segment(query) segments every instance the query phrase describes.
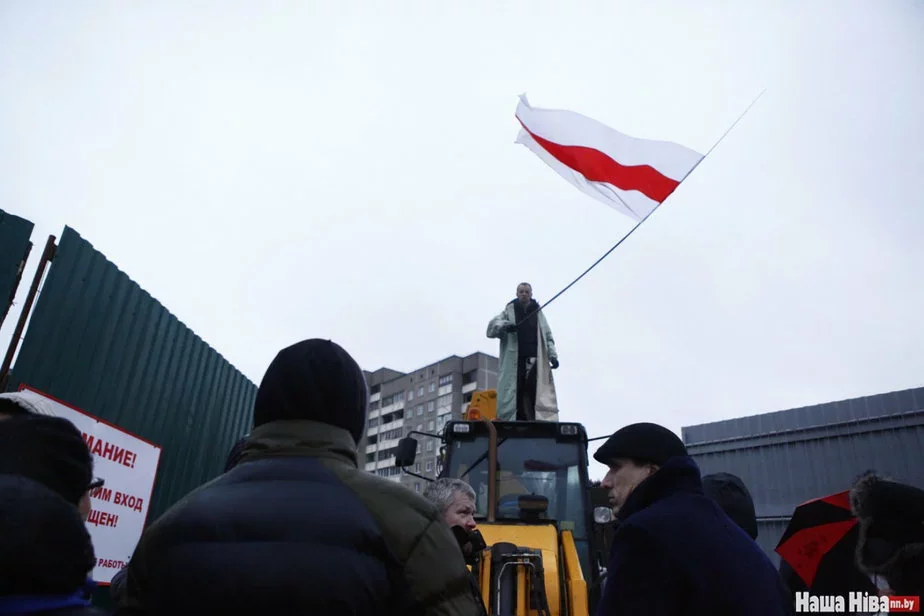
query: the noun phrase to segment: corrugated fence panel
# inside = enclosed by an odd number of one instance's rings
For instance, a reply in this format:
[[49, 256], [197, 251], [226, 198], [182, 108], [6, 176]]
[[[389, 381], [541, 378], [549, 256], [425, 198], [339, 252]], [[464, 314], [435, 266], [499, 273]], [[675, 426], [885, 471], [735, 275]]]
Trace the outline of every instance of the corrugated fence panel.
[[152, 521], [185, 494], [219, 474], [232, 444], [250, 428], [256, 386], [71, 228], [66, 226], [34, 311], [12, 374], [11, 388], [26, 384], [55, 396], [157, 444], [163, 449], [148, 521]]
[[30, 246], [30, 239], [34, 226], [32, 222], [0, 210], [0, 322], [6, 314], [13, 298], [14, 288], [20, 278], [24, 259]]
[[740, 476], [752, 494], [759, 520], [759, 543], [776, 563], [780, 561], [773, 551], [794, 508], [804, 501], [849, 489], [856, 477], [868, 469], [889, 475], [895, 480], [924, 488], [924, 388], [919, 388], [683, 428], [683, 440], [703, 473], [728, 472]]

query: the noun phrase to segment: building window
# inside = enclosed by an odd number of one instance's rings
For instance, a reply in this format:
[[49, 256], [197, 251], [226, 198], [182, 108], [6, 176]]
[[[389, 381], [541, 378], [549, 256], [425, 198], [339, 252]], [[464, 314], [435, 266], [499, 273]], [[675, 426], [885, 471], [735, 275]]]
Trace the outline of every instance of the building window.
[[462, 384], [465, 385], [472, 383], [477, 382], [477, 370], [473, 370], [469, 372], [464, 374], [463, 373]]
[[415, 482], [415, 491], [419, 494], [421, 490], [421, 486], [420, 482]]
[[416, 428], [417, 431], [420, 432], [423, 430], [423, 426], [422, 424], [418, 424]]
[[432, 462], [428, 461], [426, 464], [426, 472], [432, 472]]
[[414, 396], [414, 392], [412, 388], [408, 393], [407, 400], [409, 401], [413, 400]]
[[449, 374], [451, 375], [445, 375], [440, 377], [439, 380], [439, 386], [449, 385], [452, 384], [453, 380], [453, 375]]
[[[423, 406], [421, 405], [417, 407], [417, 414], [418, 416], [422, 416], [423, 412]], [[429, 403], [432, 404], [432, 403], [433, 402]]]
[[433, 442], [432, 440], [428, 440], [426, 449], [428, 452], [432, 452], [433, 450]]
[[417, 448], [416, 453], [419, 454], [421, 453], [421, 446], [419, 442], [417, 444]]
[[452, 394], [447, 394], [439, 397], [436, 401], [436, 405], [441, 408], [451, 406], [452, 402]]
[[424, 394], [424, 386], [420, 386], [418, 389], [418, 394], [417, 392], [418, 397], [422, 397]]
[[435, 408], [435, 402], [431, 400], [427, 404], [427, 411], [429, 412], [433, 412]]
[[415, 462], [415, 472], [419, 473], [421, 469], [421, 465], [418, 461], [416, 464]]
[[436, 391], [436, 383], [432, 381], [429, 384], [429, 392], [432, 393], [435, 391]]
[[432, 420], [431, 419], [428, 423], [428, 429], [429, 431], [433, 431], [435, 428], [435, 422]]
[[405, 414], [405, 418], [409, 419], [413, 418], [414, 414], [414, 410], [412, 408], [408, 408]]

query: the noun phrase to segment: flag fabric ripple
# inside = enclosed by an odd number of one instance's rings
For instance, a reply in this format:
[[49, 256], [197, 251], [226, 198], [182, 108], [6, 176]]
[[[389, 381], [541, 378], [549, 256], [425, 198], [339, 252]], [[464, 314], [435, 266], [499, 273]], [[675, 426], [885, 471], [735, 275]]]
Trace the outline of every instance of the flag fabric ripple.
[[527, 147], [566, 180], [585, 193], [638, 221], [642, 220], [667, 198], [705, 156], [677, 143], [633, 138], [588, 117], [570, 111], [532, 108], [525, 95], [521, 95], [516, 114], [521, 126], [516, 142]]

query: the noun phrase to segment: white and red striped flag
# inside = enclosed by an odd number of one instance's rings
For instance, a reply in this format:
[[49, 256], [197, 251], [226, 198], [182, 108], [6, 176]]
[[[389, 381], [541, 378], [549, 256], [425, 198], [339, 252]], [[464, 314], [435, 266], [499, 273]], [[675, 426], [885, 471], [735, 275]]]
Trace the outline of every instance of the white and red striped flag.
[[571, 111], [539, 109], [531, 107], [525, 95], [521, 95], [515, 116], [522, 126], [516, 142], [527, 147], [564, 178], [582, 191], [638, 221], [643, 220], [668, 197], [705, 156], [676, 143], [634, 138], [619, 132], [595, 120]]

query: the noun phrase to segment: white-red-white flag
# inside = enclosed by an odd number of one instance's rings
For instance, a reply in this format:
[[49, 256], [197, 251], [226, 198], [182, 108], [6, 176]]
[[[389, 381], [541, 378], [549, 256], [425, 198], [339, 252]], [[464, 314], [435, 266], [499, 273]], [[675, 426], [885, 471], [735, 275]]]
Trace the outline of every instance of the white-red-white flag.
[[642, 220], [667, 198], [702, 159], [704, 155], [676, 143], [634, 138], [619, 132], [595, 120], [571, 111], [532, 108], [525, 95], [521, 95], [516, 114], [522, 127], [516, 141], [528, 148], [564, 178], [582, 191], [638, 221]]

